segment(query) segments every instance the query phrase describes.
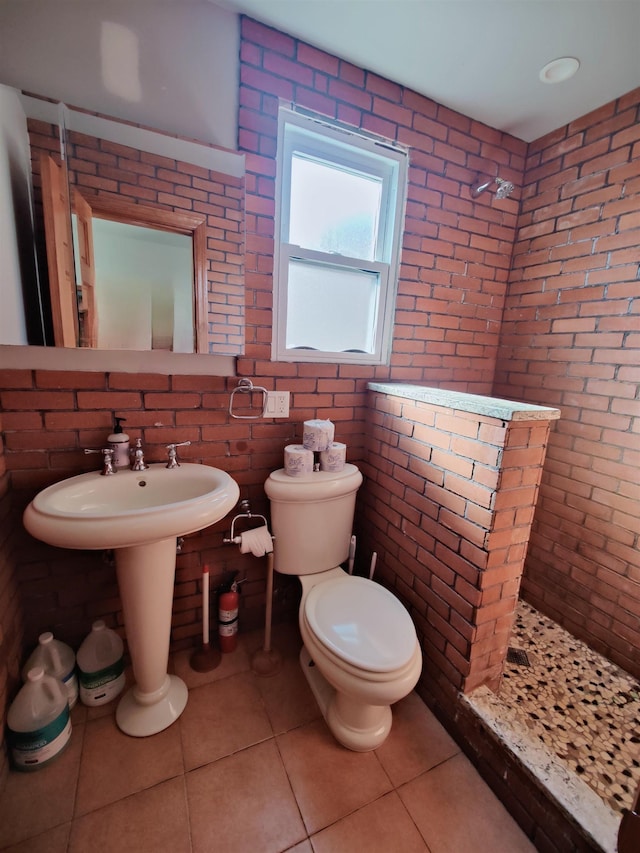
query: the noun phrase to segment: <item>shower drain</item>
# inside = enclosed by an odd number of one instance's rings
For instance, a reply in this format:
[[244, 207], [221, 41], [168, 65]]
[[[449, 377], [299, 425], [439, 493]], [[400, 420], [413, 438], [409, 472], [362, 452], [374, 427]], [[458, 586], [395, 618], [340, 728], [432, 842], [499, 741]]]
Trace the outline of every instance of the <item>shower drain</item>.
[[510, 646], [507, 651], [507, 662], [520, 666], [530, 667], [531, 665], [527, 653], [523, 650], [517, 649]]

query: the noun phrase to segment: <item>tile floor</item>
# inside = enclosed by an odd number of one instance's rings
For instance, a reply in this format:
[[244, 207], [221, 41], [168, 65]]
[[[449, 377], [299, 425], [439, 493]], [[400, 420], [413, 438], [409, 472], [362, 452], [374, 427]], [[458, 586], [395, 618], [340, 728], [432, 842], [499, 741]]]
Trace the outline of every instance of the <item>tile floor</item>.
[[191, 671], [186, 653], [173, 657], [172, 666], [190, 687], [189, 704], [178, 722], [163, 732], [145, 739], [128, 738], [116, 728], [112, 706], [73, 709], [73, 735], [68, 749], [50, 765], [30, 774], [11, 773], [0, 799], [0, 849], [21, 853], [116, 853], [184, 853], [269, 853], [288, 850], [297, 853], [378, 853], [424, 851], [431, 853], [533, 852], [533, 846], [415, 693], [394, 707], [394, 726], [388, 740], [375, 752], [359, 754], [343, 749], [330, 737], [297, 662], [299, 639], [293, 626], [274, 628], [274, 646], [283, 653], [283, 670], [271, 678], [259, 678], [250, 671], [251, 653], [261, 645], [259, 635], [242, 636], [237, 650], [208, 675]]

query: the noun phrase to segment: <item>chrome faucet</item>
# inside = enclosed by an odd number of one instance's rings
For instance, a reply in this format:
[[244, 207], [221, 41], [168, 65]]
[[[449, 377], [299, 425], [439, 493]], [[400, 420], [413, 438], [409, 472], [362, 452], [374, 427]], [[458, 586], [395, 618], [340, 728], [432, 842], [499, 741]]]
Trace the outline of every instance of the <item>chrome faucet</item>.
[[117, 473], [117, 468], [114, 463], [114, 449], [110, 447], [109, 448], [97, 449], [84, 449], [85, 454], [103, 453], [103, 467], [100, 475], [112, 475]]
[[187, 446], [192, 443], [189, 441], [183, 441], [185, 442], [176, 443], [167, 445], [168, 455], [168, 461], [165, 467], [169, 469], [180, 467], [180, 463], [177, 458], [177, 453], [176, 448], [180, 446]]
[[142, 438], [136, 439], [135, 447], [130, 451], [133, 456], [133, 460], [131, 466], [131, 470], [136, 471], [141, 471], [145, 470], [149, 467], [144, 460], [144, 451], [142, 447]]

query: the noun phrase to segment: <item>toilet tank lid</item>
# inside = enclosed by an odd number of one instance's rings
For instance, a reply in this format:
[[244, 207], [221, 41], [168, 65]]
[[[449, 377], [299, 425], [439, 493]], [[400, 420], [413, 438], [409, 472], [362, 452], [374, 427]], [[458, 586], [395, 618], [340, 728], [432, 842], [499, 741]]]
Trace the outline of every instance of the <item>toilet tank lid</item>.
[[338, 472], [318, 471], [294, 477], [287, 474], [284, 469], [279, 469], [271, 473], [265, 483], [265, 490], [268, 497], [273, 500], [294, 501], [322, 500], [340, 497], [358, 489], [363, 480], [362, 474], [355, 465], [347, 463], [342, 471]]
[[366, 578], [346, 575], [320, 582], [311, 589], [305, 600], [305, 616], [316, 637], [322, 644], [349, 663], [357, 667], [374, 672], [391, 672], [407, 664], [415, 653], [417, 638], [415, 628], [407, 611], [399, 600], [385, 588]]

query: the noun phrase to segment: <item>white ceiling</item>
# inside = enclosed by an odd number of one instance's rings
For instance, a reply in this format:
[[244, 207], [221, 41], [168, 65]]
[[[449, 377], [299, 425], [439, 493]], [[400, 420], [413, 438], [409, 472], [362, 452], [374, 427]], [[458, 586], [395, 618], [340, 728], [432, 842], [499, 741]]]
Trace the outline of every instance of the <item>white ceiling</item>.
[[[640, 86], [640, 0], [211, 0], [218, 5], [241, 12], [341, 58], [404, 85], [470, 117], [529, 142]], [[539, 81], [539, 71], [548, 61], [565, 56], [577, 57], [581, 64], [574, 78], [554, 86]]]

